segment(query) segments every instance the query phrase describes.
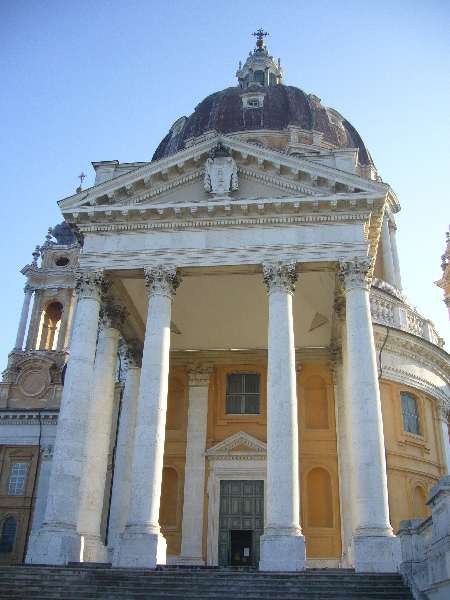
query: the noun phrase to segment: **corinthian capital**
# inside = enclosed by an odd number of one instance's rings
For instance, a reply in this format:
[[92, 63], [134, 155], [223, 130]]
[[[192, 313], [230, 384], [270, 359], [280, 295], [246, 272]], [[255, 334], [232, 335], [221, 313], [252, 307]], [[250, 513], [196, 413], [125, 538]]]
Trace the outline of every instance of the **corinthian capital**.
[[82, 271], [80, 270], [75, 273], [75, 288], [78, 299], [87, 298], [91, 298], [100, 301], [102, 296], [106, 291], [110, 284], [104, 277], [104, 274], [102, 270], [92, 271]]
[[450, 402], [443, 399], [437, 399], [436, 402], [437, 415], [439, 419], [440, 420], [448, 424], [450, 415]]
[[354, 258], [353, 260], [345, 261], [340, 261], [339, 277], [344, 287], [347, 292], [353, 289], [359, 288], [368, 290], [370, 286], [369, 272], [373, 263], [373, 259], [370, 257], [366, 257], [362, 258]]
[[128, 314], [127, 309], [123, 306], [110, 298], [106, 298], [103, 302], [100, 311], [100, 323], [103, 328], [112, 328], [120, 330], [123, 325]]
[[148, 291], [149, 295], [164, 295], [173, 298], [181, 280], [175, 267], [169, 267], [158, 265], [159, 266], [144, 267], [145, 284]]
[[288, 294], [293, 294], [295, 290], [295, 284], [297, 280], [296, 265], [295, 263], [263, 263], [263, 279], [269, 294], [275, 291], [280, 291], [290, 293]]

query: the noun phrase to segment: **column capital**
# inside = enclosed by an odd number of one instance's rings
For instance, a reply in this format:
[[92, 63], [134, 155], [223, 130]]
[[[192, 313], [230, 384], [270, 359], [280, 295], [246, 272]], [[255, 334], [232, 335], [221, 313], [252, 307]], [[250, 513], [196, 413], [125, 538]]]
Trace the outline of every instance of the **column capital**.
[[111, 298], [105, 298], [102, 303], [100, 310], [100, 325], [103, 329], [112, 328], [120, 331], [129, 313], [125, 307]]
[[436, 402], [436, 408], [438, 419], [446, 423], [448, 423], [448, 421], [450, 413], [450, 402], [443, 399], [437, 399]]
[[347, 261], [341, 260], [339, 264], [339, 277], [344, 287], [346, 292], [355, 289], [361, 289], [370, 290], [370, 283], [369, 272], [373, 264], [373, 260], [371, 257], [355, 258]]
[[181, 277], [178, 275], [176, 267], [169, 267], [161, 265], [152, 266], [144, 267], [144, 271], [145, 283], [149, 296], [154, 295], [161, 295], [166, 296], [172, 299], [176, 292], [176, 290], [181, 282]]
[[89, 271], [79, 270], [75, 272], [75, 289], [78, 299], [89, 298], [100, 301], [102, 296], [106, 291], [110, 284], [104, 277], [104, 270]]
[[296, 263], [292, 262], [293, 263], [263, 263], [262, 267], [263, 269], [263, 279], [267, 289], [268, 294], [277, 291], [285, 292], [293, 295], [295, 288], [295, 284], [297, 280]]
[[33, 293], [35, 290], [35, 288], [28, 283], [24, 285], [24, 294]]
[[209, 364], [205, 363], [193, 363], [188, 365], [187, 369], [188, 373], [188, 385], [193, 387], [208, 386], [211, 374], [213, 370], [213, 366]]
[[127, 362], [129, 368], [140, 368], [142, 363], [142, 344], [136, 340], [128, 342], [125, 355]]

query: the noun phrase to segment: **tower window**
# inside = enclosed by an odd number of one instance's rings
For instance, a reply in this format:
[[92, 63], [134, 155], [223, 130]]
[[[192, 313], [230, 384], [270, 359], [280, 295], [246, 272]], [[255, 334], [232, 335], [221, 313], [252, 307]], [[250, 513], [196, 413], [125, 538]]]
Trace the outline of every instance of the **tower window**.
[[228, 375], [227, 380], [226, 405], [226, 410], [227, 414], [260, 414], [260, 375], [257, 373], [235, 373]]
[[17, 524], [16, 519], [12, 517], [9, 517], [4, 520], [1, 531], [0, 542], [0, 553], [12, 553], [14, 545], [16, 536]]
[[247, 107], [253, 108], [257, 108], [260, 106], [259, 99], [255, 98], [253, 99], [249, 99], [247, 102]]
[[25, 491], [28, 469], [29, 464], [26, 462], [16, 462], [11, 465], [9, 478], [8, 483], [8, 496], [19, 496], [24, 495]]
[[259, 70], [254, 72], [254, 81], [263, 85], [264, 85], [265, 80], [265, 76], [264, 71]]
[[421, 435], [420, 419], [417, 400], [414, 396], [407, 392], [401, 392], [402, 417], [403, 419], [403, 427], [406, 432], [412, 433], [417, 435]]

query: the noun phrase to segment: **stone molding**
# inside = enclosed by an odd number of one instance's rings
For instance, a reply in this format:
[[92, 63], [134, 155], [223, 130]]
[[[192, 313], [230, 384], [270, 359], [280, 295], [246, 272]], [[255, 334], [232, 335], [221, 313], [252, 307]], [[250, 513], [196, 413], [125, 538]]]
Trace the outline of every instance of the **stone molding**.
[[343, 260], [340, 261], [339, 276], [346, 292], [356, 289], [363, 289], [368, 291], [370, 288], [370, 273], [374, 264], [373, 258], [369, 257], [360, 258], [356, 257], [352, 260], [345, 261]]
[[171, 299], [175, 296], [176, 290], [181, 282], [181, 279], [177, 272], [176, 267], [159, 265], [144, 267], [144, 271], [145, 285], [149, 296], [156, 295], [160, 295], [165, 296]]
[[296, 263], [263, 263], [263, 279], [267, 289], [268, 294], [275, 292], [283, 292], [293, 295], [295, 291], [295, 284], [297, 280]]
[[107, 280], [104, 279], [104, 274], [103, 270], [95, 270], [91, 271], [85, 270], [79, 270], [75, 272], [75, 288], [78, 299], [84, 299], [88, 298], [96, 300], [99, 302], [106, 291], [110, 284]]

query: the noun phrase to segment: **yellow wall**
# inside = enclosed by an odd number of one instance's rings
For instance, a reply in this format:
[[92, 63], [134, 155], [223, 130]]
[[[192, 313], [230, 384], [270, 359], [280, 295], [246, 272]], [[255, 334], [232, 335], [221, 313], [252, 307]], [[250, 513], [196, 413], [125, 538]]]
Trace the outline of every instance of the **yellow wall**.
[[[299, 421], [301, 499], [301, 522], [306, 540], [307, 554], [310, 558], [339, 558], [341, 553], [340, 508], [336, 430], [333, 387], [330, 370], [326, 363], [305, 363], [299, 371], [297, 380]], [[380, 387], [381, 392], [388, 474], [389, 505], [392, 525], [396, 531], [401, 520], [429, 515], [425, 502], [430, 488], [444, 473], [439, 425], [433, 399], [409, 387], [383, 380]], [[207, 447], [212, 446], [241, 430], [266, 442], [266, 364], [260, 360], [244, 364], [220, 364], [215, 367], [210, 379], [208, 412]], [[188, 397], [187, 399], [187, 373], [184, 367], [173, 367], [170, 376], [163, 485], [160, 514], [163, 534], [167, 537], [169, 554], [180, 554], [181, 534]], [[261, 376], [260, 415], [227, 415], [225, 411], [226, 374], [240, 371], [259, 372]], [[419, 436], [405, 432], [403, 428], [400, 391], [408, 391], [417, 397], [423, 434]], [[205, 518], [204, 535], [206, 544], [206, 530], [207, 499], [205, 494]]]
[[[434, 399], [411, 387], [383, 380], [380, 385], [387, 464], [389, 500], [391, 523], [395, 532], [398, 528], [401, 520], [427, 516], [431, 513], [425, 503], [429, 490], [445, 472], [439, 426]], [[404, 432], [400, 395], [402, 391], [411, 393], [418, 401], [421, 435]]]

